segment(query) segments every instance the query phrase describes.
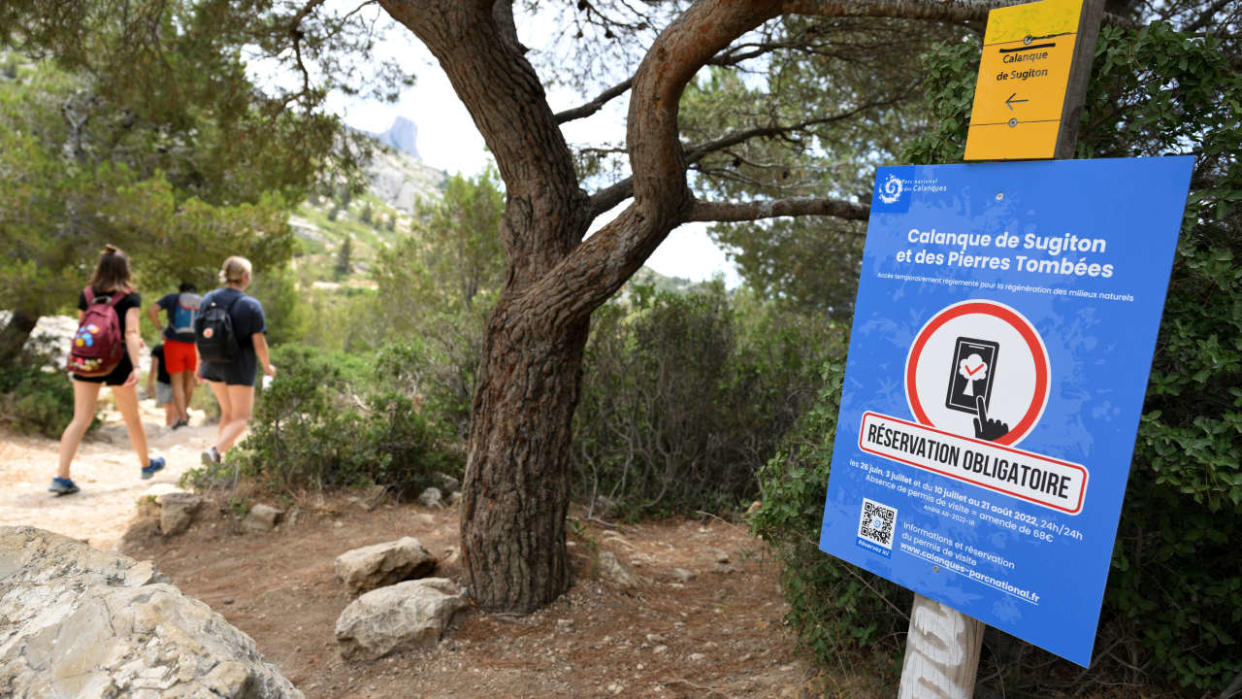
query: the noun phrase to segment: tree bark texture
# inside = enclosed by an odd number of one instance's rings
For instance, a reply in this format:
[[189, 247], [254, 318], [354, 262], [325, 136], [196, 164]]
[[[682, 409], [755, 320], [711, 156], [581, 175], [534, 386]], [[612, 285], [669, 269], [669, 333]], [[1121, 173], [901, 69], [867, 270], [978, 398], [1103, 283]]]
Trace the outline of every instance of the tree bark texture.
[[16, 359], [36, 327], [39, 317], [30, 315], [17, 308], [12, 314], [9, 321], [0, 332], [0, 364], [10, 364]]
[[380, 0], [381, 6], [422, 40], [436, 57], [495, 158], [506, 187], [506, 206], [499, 230], [508, 263], [508, 277], [489, 322], [474, 400], [461, 518], [463, 561], [472, 597], [485, 609], [525, 613], [542, 607], [566, 590], [570, 582], [565, 540], [572, 415], [577, 404], [590, 314], [614, 294], [679, 223], [715, 214], [728, 218], [796, 213], [849, 213], [859, 217], [859, 210], [797, 202], [747, 209], [698, 207], [686, 182], [687, 158], [679, 138], [678, 111], [682, 92], [698, 70], [738, 37], [781, 12], [888, 15], [903, 3], [923, 14], [985, 16], [987, 8], [970, 0], [876, 0], [857, 2], [782, 2], [778, 0], [699, 0], [658, 36], [633, 78], [626, 134], [632, 178], [616, 191], [631, 203], [617, 218], [583, 241], [589, 223], [599, 211], [578, 183], [571, 155], [535, 70], [526, 59], [512, 20], [512, 0]]
[[[569, 283], [555, 281], [557, 267], [580, 243], [588, 225], [588, 198], [578, 185], [571, 156], [534, 69], [524, 57], [509, 15], [486, 2], [386, 2], [384, 8], [423, 40], [441, 64], [496, 159], [506, 186], [506, 205], [499, 229], [508, 264], [508, 276], [488, 325], [473, 404], [461, 518], [463, 562], [472, 598], [485, 609], [525, 613], [547, 605], [569, 587], [570, 575], [565, 539], [572, 414], [577, 404], [589, 313], [567, 313], [562, 300], [576, 293]], [[553, 293], [539, 290], [542, 284], [554, 287]]]
[[565, 539], [565, 520], [569, 499], [569, 466], [572, 416], [577, 403], [588, 323], [585, 319], [566, 327], [557, 327], [548, 316], [530, 315], [509, 308], [499, 309], [490, 322], [473, 408], [469, 460], [464, 484], [461, 520], [462, 547], [472, 598], [485, 609], [527, 613], [546, 605], [567, 589], [571, 581]]

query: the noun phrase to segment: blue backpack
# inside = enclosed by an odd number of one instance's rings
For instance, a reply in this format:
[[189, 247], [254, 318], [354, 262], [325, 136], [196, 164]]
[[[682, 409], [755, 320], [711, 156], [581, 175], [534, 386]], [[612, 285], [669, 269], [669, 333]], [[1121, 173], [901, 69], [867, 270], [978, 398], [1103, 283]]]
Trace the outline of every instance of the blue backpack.
[[173, 332], [179, 335], [195, 334], [195, 323], [199, 313], [202, 297], [192, 292], [184, 292], [178, 295], [177, 304], [173, 310], [170, 324]]

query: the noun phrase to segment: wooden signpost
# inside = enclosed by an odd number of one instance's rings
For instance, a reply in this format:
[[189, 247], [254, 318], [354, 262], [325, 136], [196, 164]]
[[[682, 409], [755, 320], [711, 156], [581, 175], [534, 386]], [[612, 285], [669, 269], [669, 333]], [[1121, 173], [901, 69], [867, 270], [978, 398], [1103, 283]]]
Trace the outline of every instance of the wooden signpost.
[[992, 10], [989, 15], [964, 158], [969, 161], [1072, 158], [1104, 4], [1096, 0], [1043, 0], [1039, 2]]
[[[1043, 0], [1039, 2], [992, 10], [989, 14], [965, 154], [967, 161], [1069, 158], [1073, 153], [1103, 9], [1103, 0]], [[985, 624], [952, 608], [916, 593], [911, 615], [899, 693], [899, 699], [967, 699], [973, 696]]]

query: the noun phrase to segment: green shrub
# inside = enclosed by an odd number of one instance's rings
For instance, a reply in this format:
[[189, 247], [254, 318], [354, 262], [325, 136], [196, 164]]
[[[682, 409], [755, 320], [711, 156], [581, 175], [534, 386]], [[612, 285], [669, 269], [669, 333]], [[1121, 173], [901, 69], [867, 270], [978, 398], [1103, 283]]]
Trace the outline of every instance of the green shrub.
[[[51, 438], [58, 438], [73, 417], [74, 405], [74, 393], [71, 379], [54, 365], [55, 351], [50, 348], [39, 348], [22, 354], [10, 365], [0, 367], [0, 419], [11, 428], [23, 434], [39, 434]], [[95, 429], [100, 422], [95, 418], [89, 429]]]
[[822, 389], [813, 407], [805, 413], [783, 441], [779, 451], [758, 473], [762, 505], [751, 518], [751, 530], [769, 542], [782, 567], [781, 587], [791, 608], [786, 618], [797, 634], [799, 648], [822, 665], [832, 666], [864, 658], [883, 682], [894, 687], [899, 672], [903, 640], [913, 596], [907, 589], [821, 552], [818, 546], [844, 371], [843, 360], [829, 360], [821, 366]]
[[755, 474], [815, 391], [815, 358], [833, 347], [823, 322], [788, 314], [752, 302], [745, 319], [734, 309], [739, 300], [731, 298], [720, 284], [712, 284], [694, 292], [680, 293], [636, 285], [630, 302], [613, 302], [596, 312], [586, 356], [582, 396], [576, 415], [573, 461], [576, 496], [627, 517], [669, 512], [717, 511], [732, 508], [756, 494]]
[[376, 357], [375, 370], [377, 385], [399, 393], [419, 402], [427, 413], [436, 416], [456, 439], [464, 441], [468, 434], [473, 393], [482, 339], [481, 329], [471, 314], [458, 315], [461, 324], [453, 324], [447, 317], [438, 325], [447, 335], [458, 338], [459, 342], [443, 342], [445, 336], [435, 335], [429, 339], [418, 338], [408, 341], [390, 343], [381, 348]]
[[[1242, 658], [1237, 653], [1242, 625], [1242, 562], [1237, 543], [1242, 537], [1242, 345], [1242, 181], [1242, 80], [1209, 39], [1194, 39], [1157, 24], [1135, 31], [1105, 26], [1101, 34], [1077, 153], [1101, 158], [1195, 152], [1196, 167], [1154, 360], [1103, 606], [1094, 662], [1087, 674], [1071, 664], [990, 631], [984, 650], [999, 671], [979, 681], [998, 694], [1062, 695], [1068, 685], [1079, 695], [1123, 683], [1150, 695], [1173, 682], [1187, 695], [1215, 695], [1242, 671]], [[840, 649], [874, 652], [857, 634], [883, 641], [904, 628], [905, 600], [891, 606], [893, 587], [816, 551], [815, 533], [819, 531], [837, 396], [829, 391], [810, 415], [805, 436], [795, 436], [763, 472], [764, 506], [754, 523], [757, 531], [776, 545], [782, 556], [793, 625], [821, 662], [829, 662]], [[907, 154], [912, 162], [951, 162], [961, 158], [978, 56], [977, 48], [962, 43], [928, 58], [928, 110], [939, 129], [914, 143]], [[880, 643], [894, 665], [901, 660], [896, 643]]]
[[[281, 372], [259, 399], [249, 434], [239, 448], [228, 455], [229, 469], [237, 468], [243, 476], [259, 479], [272, 487], [286, 491], [359, 487], [372, 484], [384, 485], [399, 498], [410, 498], [430, 484], [435, 471], [460, 476], [462, 461], [458, 453], [445, 445], [442, 432], [418, 407], [411, 398], [392, 391], [374, 392], [368, 388], [371, 378], [360, 370], [368, 365], [362, 358], [323, 352], [303, 346], [285, 346], [274, 350], [273, 361]], [[199, 481], [219, 474], [198, 474]]]

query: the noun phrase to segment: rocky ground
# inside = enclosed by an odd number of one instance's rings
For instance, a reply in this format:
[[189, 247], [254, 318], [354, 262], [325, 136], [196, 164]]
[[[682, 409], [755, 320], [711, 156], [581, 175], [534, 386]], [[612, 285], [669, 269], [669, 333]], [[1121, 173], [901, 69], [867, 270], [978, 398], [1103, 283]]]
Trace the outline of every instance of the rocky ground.
[[[254, 639], [262, 655], [310, 697], [648, 696], [671, 697], [888, 696], [892, 689], [872, 687], [865, 678], [824, 677], [794, 655], [792, 641], [781, 621], [787, 609], [778, 589], [778, 569], [762, 542], [750, 536], [743, 524], [710, 517], [615, 526], [574, 518], [570, 545], [577, 580], [570, 592], [541, 612], [520, 618], [466, 610], [436, 649], [398, 653], [376, 661], [342, 661], [332, 634], [337, 618], [351, 598], [332, 570], [335, 557], [350, 549], [413, 535], [441, 560], [435, 575], [461, 580], [456, 538], [457, 512], [343, 494], [283, 501], [229, 492], [212, 493], [209, 506], [186, 533], [164, 538], [152, 519], [137, 517], [135, 504], [145, 493], [174, 488], [179, 475], [198, 464], [198, 451], [210, 441], [215, 427], [196, 425], [173, 432], [157, 427], [163, 417], [144, 401], [144, 413], [154, 452], [168, 457], [169, 467], [152, 481], [142, 481], [118, 415], [105, 410], [105, 427], [84, 444], [72, 474], [84, 490], [77, 495], [58, 498], [45, 491], [55, 466], [56, 442], [0, 432], [0, 524], [31, 524], [154, 562], [183, 592], [205, 602]], [[285, 519], [272, 533], [245, 532], [235, 513], [261, 499], [286, 511]], [[629, 580], [606, 564], [614, 557], [634, 578]]]

